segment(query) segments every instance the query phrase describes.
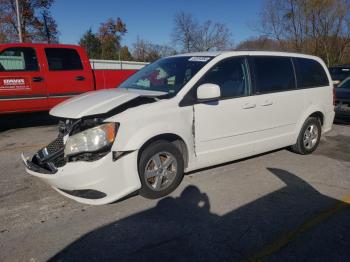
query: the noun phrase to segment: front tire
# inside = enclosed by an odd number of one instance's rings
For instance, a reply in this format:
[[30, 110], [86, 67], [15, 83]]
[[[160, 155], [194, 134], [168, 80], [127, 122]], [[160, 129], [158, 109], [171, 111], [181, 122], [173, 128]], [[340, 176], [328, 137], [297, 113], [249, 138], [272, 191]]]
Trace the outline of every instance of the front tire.
[[321, 135], [322, 130], [320, 122], [317, 118], [313, 117], [309, 117], [305, 122], [301, 130], [296, 143], [295, 145], [291, 146], [292, 151], [296, 153], [304, 155], [309, 154], [310, 154], [314, 151], [315, 151], [320, 141]]
[[138, 165], [139, 174], [142, 186], [139, 192], [140, 195], [146, 198], [154, 199], [162, 197], [167, 195], [174, 191], [180, 183], [183, 177], [184, 171], [184, 161], [180, 150], [172, 143], [165, 141], [156, 141], [145, 148], [141, 153]]

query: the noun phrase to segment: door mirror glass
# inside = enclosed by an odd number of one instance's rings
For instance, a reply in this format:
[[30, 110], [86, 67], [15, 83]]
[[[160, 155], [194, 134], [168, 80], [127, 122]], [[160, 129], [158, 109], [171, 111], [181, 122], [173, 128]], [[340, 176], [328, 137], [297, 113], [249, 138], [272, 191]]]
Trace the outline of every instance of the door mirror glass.
[[218, 85], [209, 83], [208, 83], [200, 85], [197, 89], [197, 99], [200, 101], [207, 101], [216, 100], [220, 98], [221, 94], [220, 88]]

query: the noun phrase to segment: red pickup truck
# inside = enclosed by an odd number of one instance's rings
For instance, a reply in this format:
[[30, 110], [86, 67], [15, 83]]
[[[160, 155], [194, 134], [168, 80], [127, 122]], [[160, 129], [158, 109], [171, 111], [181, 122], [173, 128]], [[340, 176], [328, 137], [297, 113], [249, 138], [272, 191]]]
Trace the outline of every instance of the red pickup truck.
[[79, 46], [72, 45], [52, 44], [37, 44], [25, 43], [23, 44], [4, 44], [0, 45], [0, 114], [19, 112], [42, 111], [48, 110], [62, 101], [75, 95], [94, 90], [109, 88], [114, 88], [120, 83], [134, 73], [137, 70], [92, 70], [89, 60], [83, 48]]

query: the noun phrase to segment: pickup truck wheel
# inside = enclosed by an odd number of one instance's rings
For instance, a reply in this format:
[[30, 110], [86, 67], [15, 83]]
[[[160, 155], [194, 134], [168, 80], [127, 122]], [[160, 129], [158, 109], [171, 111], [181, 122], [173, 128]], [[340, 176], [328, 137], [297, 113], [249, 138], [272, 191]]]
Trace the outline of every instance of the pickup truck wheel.
[[162, 197], [167, 195], [177, 188], [183, 178], [184, 168], [184, 162], [181, 153], [177, 147], [171, 143], [166, 141], [157, 141], [146, 147], [141, 153], [139, 160], [138, 168], [142, 187], [139, 192], [143, 197], [154, 199]]
[[295, 145], [291, 146], [292, 151], [296, 153], [304, 155], [309, 154], [316, 150], [317, 147], [320, 141], [321, 135], [322, 130], [320, 122], [317, 118], [313, 117], [309, 117], [305, 122], [302, 128], [298, 137], [297, 143]]

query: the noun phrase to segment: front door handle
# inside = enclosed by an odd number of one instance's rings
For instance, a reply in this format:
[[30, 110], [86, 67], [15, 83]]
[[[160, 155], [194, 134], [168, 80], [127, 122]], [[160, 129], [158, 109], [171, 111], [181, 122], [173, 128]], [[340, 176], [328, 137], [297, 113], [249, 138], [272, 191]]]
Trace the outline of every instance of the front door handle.
[[78, 81], [84, 81], [85, 79], [85, 77], [83, 76], [76, 76], [75, 80]]
[[242, 108], [243, 109], [251, 109], [256, 107], [256, 104], [248, 103], [247, 103], [243, 105]]
[[39, 76], [37, 77], [33, 77], [32, 80], [34, 82], [41, 82], [45, 79]]
[[262, 106], [269, 106], [273, 104], [273, 102], [269, 100], [264, 101], [261, 105]]

